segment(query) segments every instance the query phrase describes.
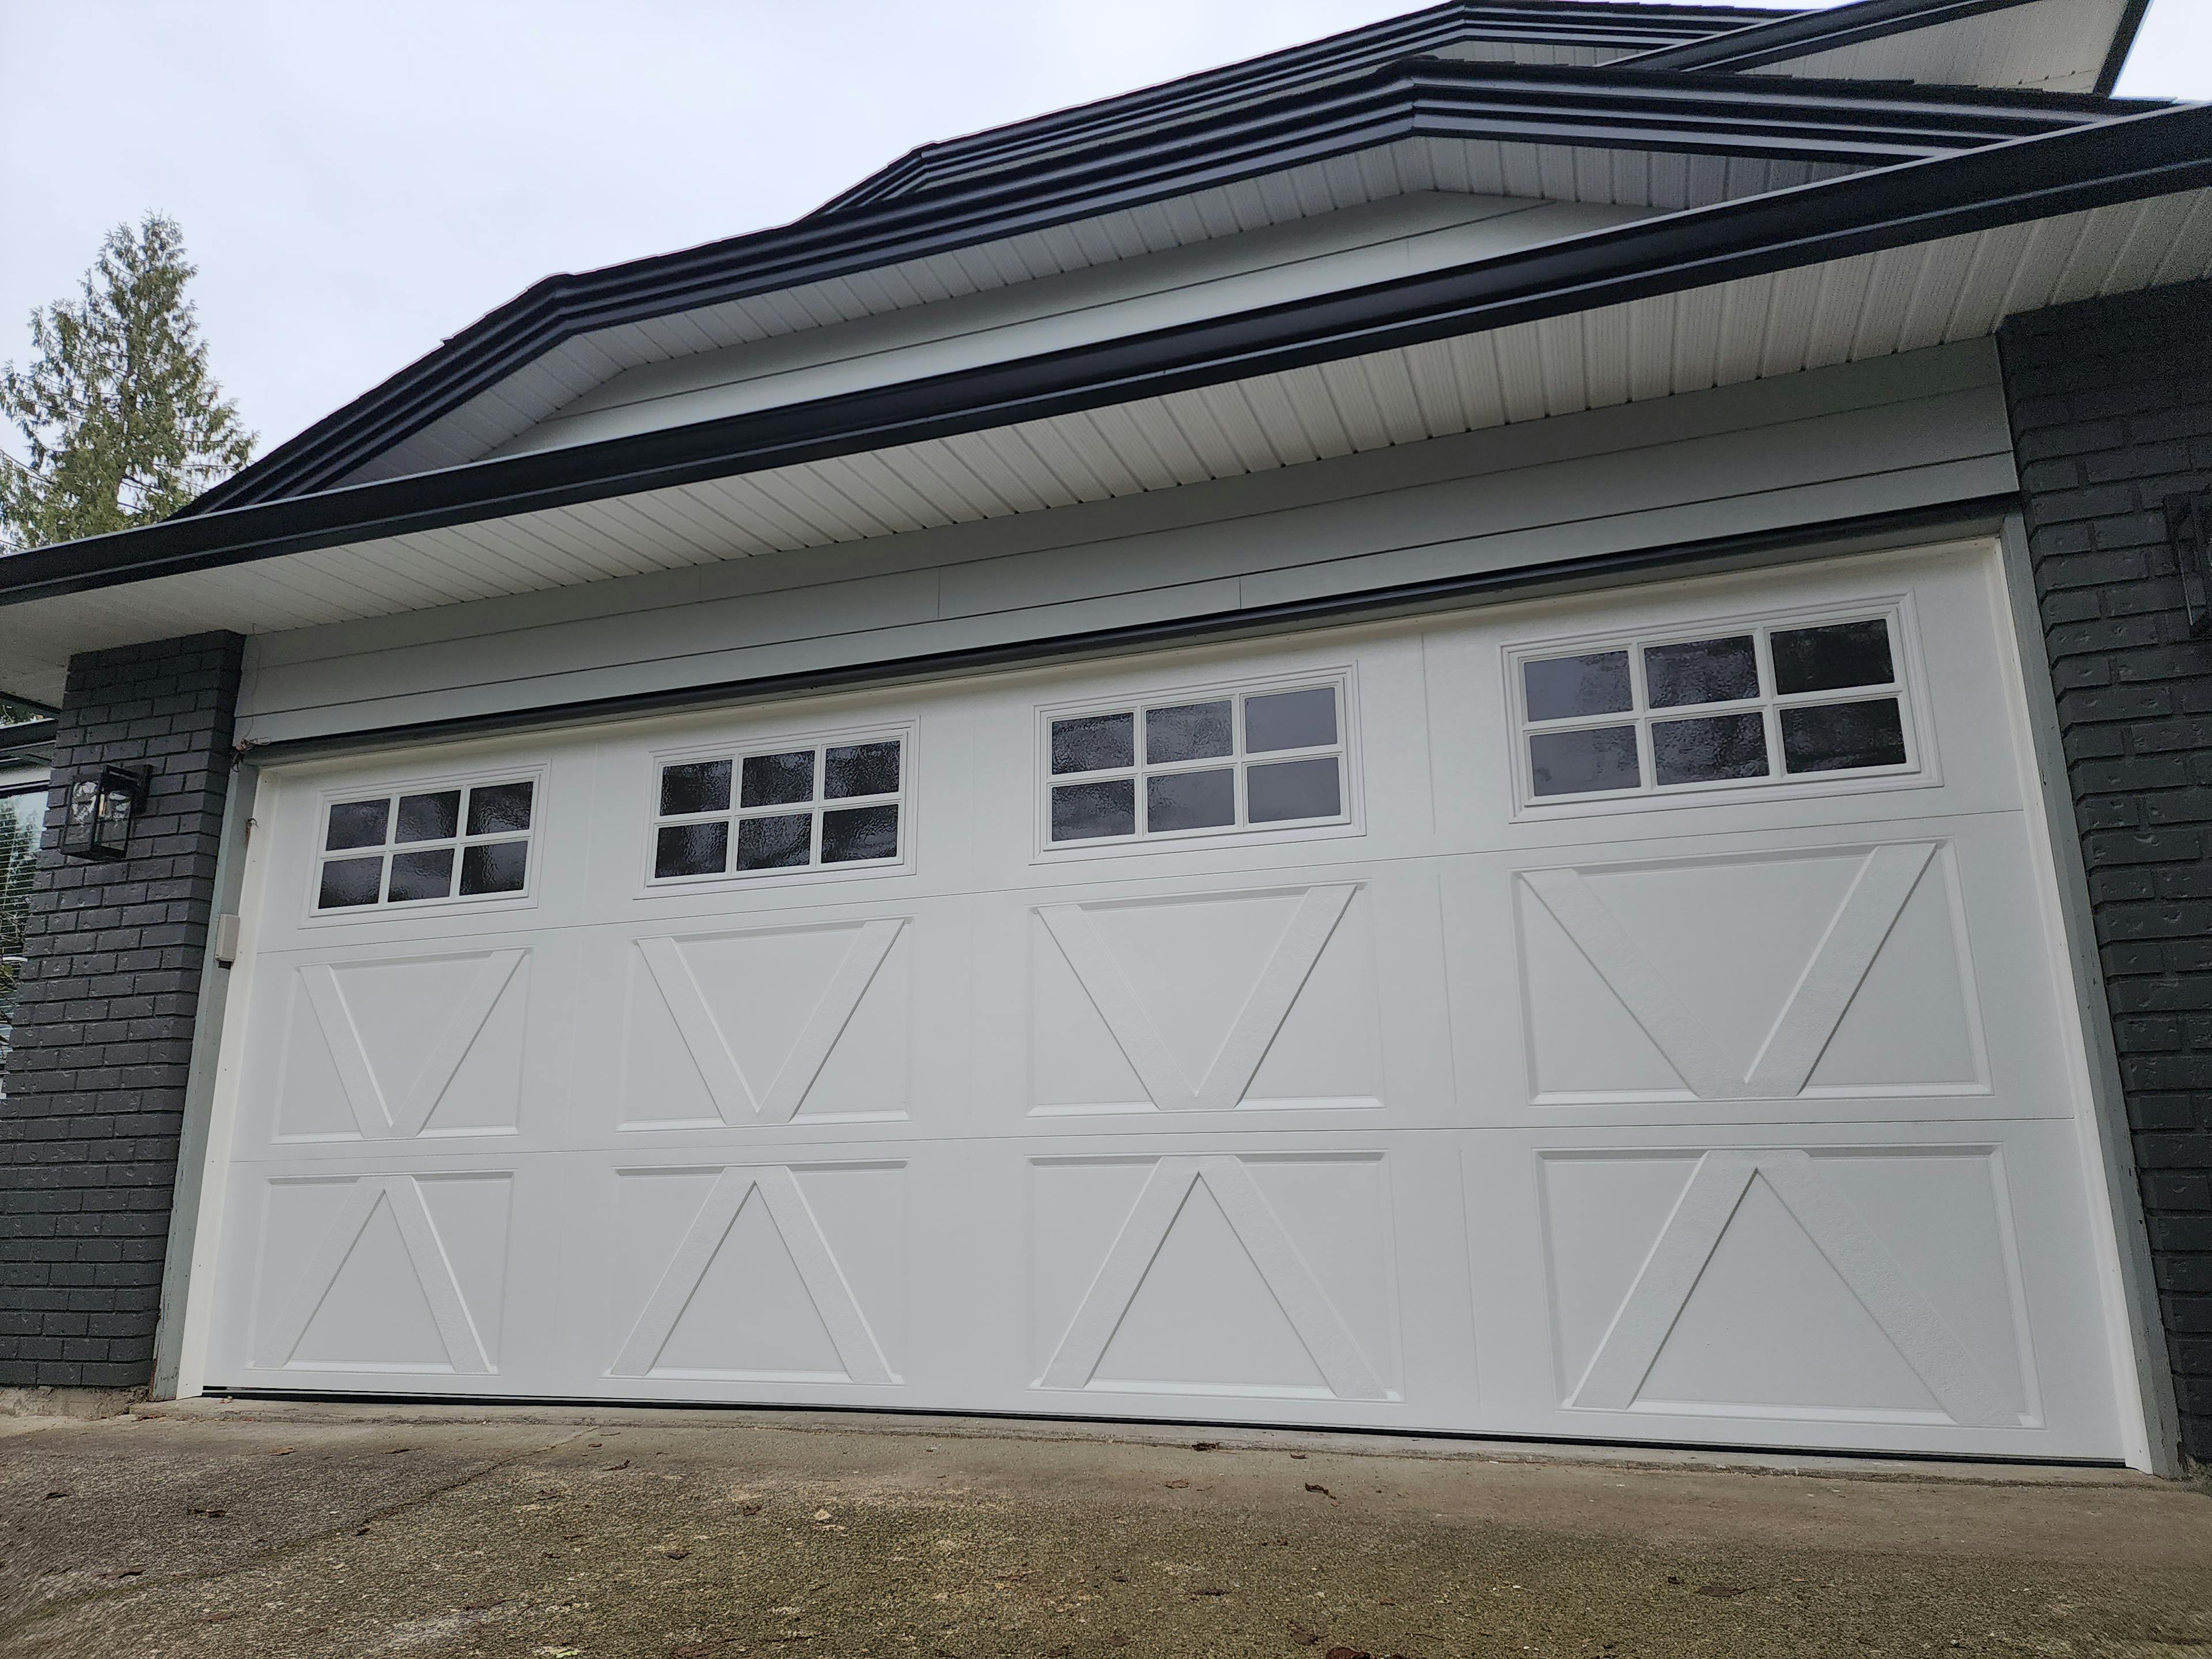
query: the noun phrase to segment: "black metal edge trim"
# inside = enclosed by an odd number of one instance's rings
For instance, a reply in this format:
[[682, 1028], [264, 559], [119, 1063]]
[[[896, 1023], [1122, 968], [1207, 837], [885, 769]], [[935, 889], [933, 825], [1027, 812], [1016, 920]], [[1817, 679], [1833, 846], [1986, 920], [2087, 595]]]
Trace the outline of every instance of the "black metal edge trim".
[[915, 148], [815, 210], [817, 215], [848, 210], [912, 191], [931, 173], [996, 154], [1011, 155], [1088, 141], [1130, 125], [1175, 119], [1358, 72], [1394, 58], [1431, 53], [1473, 40], [1532, 40], [1554, 44], [1613, 46], [1651, 52], [1794, 15], [1754, 9], [1602, 5], [1580, 0], [1559, 7], [1497, 6], [1455, 2], [1088, 104]]
[[1679, 565], [1748, 559], [1763, 554], [1802, 550], [1808, 558], [1867, 550], [1912, 534], [1990, 534], [2019, 505], [2016, 496], [1997, 495], [1477, 573], [1230, 611], [771, 676], [554, 704], [527, 709], [401, 724], [342, 734], [240, 744], [241, 757], [258, 765], [353, 751], [757, 702], [892, 684], [937, 680], [972, 673], [1367, 621], [1465, 605], [1523, 591], [1591, 584]]
[[2147, 15], [2151, 0], [2130, 0], [2114, 31], [2113, 38], [2093, 91], [2099, 96], [2110, 96], [2117, 84]]
[[1747, 70], [1760, 65], [2035, 3], [2032, 0], [1856, 0], [1856, 3], [1804, 13], [1681, 46], [1663, 48], [1621, 61], [1620, 66], [1645, 69]]
[[[1311, 1434], [1385, 1441], [1427, 1440], [1463, 1443], [1618, 1449], [1629, 1459], [1647, 1452], [1682, 1452], [1802, 1461], [1805, 1459], [2075, 1469], [2125, 1469], [2119, 1459], [2031, 1457], [2019, 1455], [1765, 1445], [1753, 1443], [1627, 1439], [1304, 1422], [1252, 1422], [1210, 1418], [1083, 1416], [1041, 1412], [937, 1407], [909, 1404], [866, 1405], [847, 1401], [819, 1402], [677, 1400], [650, 1398], [327, 1389], [235, 1389], [208, 1382], [191, 1398], [220, 1403], [493, 1407], [524, 1413], [535, 1410], [713, 1412], [782, 1414], [817, 1413], [856, 1418], [912, 1418], [943, 1423], [961, 1419], [1058, 1426], [1070, 1429], [1210, 1430], [1232, 1437], [1241, 1434], [1288, 1436]], [[167, 1414], [149, 1410], [148, 1418], [160, 1420]]]
[[[1848, 151], [1808, 143], [1807, 130], [1862, 120], [1872, 130], [1908, 108], [1955, 115], [1960, 121], [2091, 121], [2115, 114], [2099, 100], [2052, 95], [2022, 97], [1984, 88], [1862, 88], [1840, 82], [1761, 83], [1723, 73], [1692, 86], [1680, 76], [1545, 66], [1460, 64], [1424, 58], [1390, 65], [1213, 118], [991, 176], [967, 191], [901, 198], [832, 221], [815, 219], [589, 273], [546, 278], [198, 498], [179, 518], [320, 490], [576, 334], [808, 282], [819, 281], [1211, 187], [1376, 142], [1391, 121], [1447, 125], [1455, 94], [1468, 125], [1441, 136], [1471, 137], [1480, 131], [1483, 94], [1499, 86], [1577, 99], [1595, 110], [1630, 97], [1696, 96], [1706, 110], [1685, 112], [1671, 135], [1657, 119], [1640, 146], [1613, 128], [1590, 126], [1587, 146], [1781, 154], [1801, 143], [1808, 155], [1843, 160]], [[1717, 108], [1747, 112], [1735, 142], [1723, 139]], [[1313, 130], [1328, 120], [1351, 125], [1324, 151]], [[1568, 119], [1546, 142], [1576, 146], [1578, 129]], [[1149, 173], [1136, 169], [1130, 151], [1150, 151]], [[1869, 150], [1864, 159], [1895, 162], [1899, 155]]]
[[1499, 258], [1017, 361], [712, 421], [183, 519], [0, 558], [0, 603], [9, 603], [731, 476], [1070, 413], [2041, 217], [2212, 184], [2212, 105], [2177, 109], [1629, 225]]

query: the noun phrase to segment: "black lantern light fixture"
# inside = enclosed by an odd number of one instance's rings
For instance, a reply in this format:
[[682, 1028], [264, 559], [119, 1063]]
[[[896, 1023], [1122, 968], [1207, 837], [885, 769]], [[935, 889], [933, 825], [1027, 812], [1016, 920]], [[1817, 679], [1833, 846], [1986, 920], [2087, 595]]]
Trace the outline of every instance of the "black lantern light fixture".
[[2200, 636], [2212, 631], [2212, 491], [2167, 496], [2165, 505], [2170, 539], [2178, 563], [2191, 633]]
[[72, 781], [60, 846], [64, 857], [92, 861], [117, 861], [126, 856], [126, 846], [131, 826], [144, 807], [151, 780], [150, 768], [107, 765]]

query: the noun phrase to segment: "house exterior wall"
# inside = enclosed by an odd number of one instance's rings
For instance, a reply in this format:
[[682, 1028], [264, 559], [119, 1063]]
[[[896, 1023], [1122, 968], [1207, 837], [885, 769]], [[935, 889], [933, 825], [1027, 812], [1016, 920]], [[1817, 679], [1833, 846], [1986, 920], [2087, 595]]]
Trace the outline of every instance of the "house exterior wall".
[[2169, 494], [2212, 489], [2212, 283], [2198, 283], [2051, 309], [2013, 319], [1999, 336], [2021, 474], [2030, 551], [2089, 884], [2091, 900], [2187, 1453], [2212, 1462], [2212, 639], [2192, 637], [2162, 507]]
[[850, 667], [1205, 617], [1798, 526], [1821, 532], [1842, 520], [2011, 494], [2016, 479], [1996, 356], [1986, 340], [1467, 434], [1133, 497], [819, 549], [255, 637], [249, 645], [239, 737], [252, 744]]
[[[137, 1389], [149, 1383], [185, 1097], [226, 794], [242, 641], [232, 634], [206, 634], [76, 657], [57, 731], [46, 847], [35, 878], [26, 945], [27, 968], [0, 1113], [0, 1388]], [[65, 862], [55, 849], [64, 787], [81, 771], [108, 762], [151, 766], [151, 793], [120, 862]]]

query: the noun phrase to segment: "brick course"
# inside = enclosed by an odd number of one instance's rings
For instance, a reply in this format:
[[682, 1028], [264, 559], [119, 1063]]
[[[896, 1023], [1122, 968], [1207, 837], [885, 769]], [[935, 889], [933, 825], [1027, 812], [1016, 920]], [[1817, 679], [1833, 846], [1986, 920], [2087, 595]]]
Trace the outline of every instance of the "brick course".
[[2212, 1463], [2212, 638], [2192, 638], [2162, 507], [2168, 494], [2212, 489], [2212, 284], [2199, 282], [2014, 318], [1998, 336], [2023, 485], [2030, 548], [2070, 775], [2187, 1452]]
[[[149, 1380], [188, 1066], [229, 766], [242, 641], [220, 632], [82, 655], [71, 659], [56, 738], [46, 839], [31, 896], [24, 979], [0, 1117], [0, 1386], [143, 1387]], [[131, 832], [125, 860], [106, 864], [64, 861], [54, 849], [67, 782], [101, 763], [149, 764], [155, 769], [147, 808]]]

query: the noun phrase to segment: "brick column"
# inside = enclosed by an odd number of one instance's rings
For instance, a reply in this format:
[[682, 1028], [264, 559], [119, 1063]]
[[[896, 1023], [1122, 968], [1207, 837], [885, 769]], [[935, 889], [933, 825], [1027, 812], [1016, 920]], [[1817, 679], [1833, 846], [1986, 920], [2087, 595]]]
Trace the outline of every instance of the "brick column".
[[[141, 1389], [149, 1382], [179, 1133], [228, 772], [242, 640], [218, 632], [82, 655], [71, 659], [57, 733], [46, 842], [31, 899], [26, 969], [0, 1116], [0, 1387]], [[150, 798], [118, 863], [65, 862], [55, 849], [68, 782], [105, 762], [151, 766]]]
[[2161, 504], [2169, 494], [2212, 489], [2212, 283], [2198, 283], [2059, 307], [2012, 319], [2000, 335], [2037, 587], [2057, 702], [2182, 1422], [2185, 1450], [2197, 1462], [2212, 1462], [2212, 639], [2191, 637]]

